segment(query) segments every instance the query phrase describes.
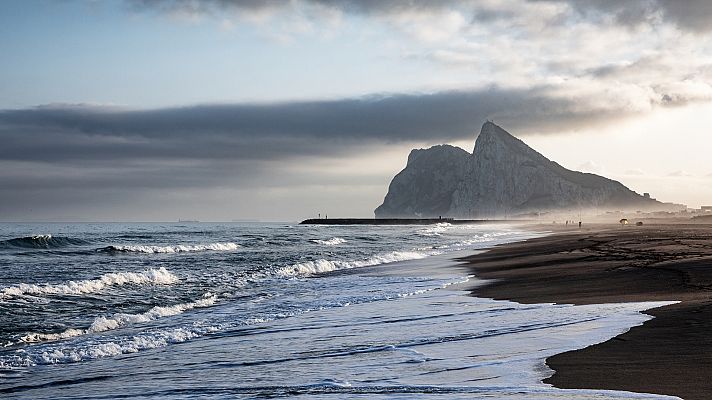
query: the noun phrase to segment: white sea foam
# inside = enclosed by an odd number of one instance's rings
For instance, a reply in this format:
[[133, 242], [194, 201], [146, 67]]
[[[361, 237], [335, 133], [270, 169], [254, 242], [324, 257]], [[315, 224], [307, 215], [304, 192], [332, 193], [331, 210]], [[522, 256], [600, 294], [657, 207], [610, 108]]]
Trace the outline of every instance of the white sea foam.
[[170, 253], [189, 252], [212, 251], [233, 251], [241, 248], [238, 244], [231, 242], [218, 242], [220, 243], [215, 243], [196, 245], [180, 245], [164, 246], [142, 245], [122, 245], [110, 246], [102, 250], [122, 252], [153, 253]]
[[208, 292], [202, 298], [194, 302], [178, 304], [170, 306], [156, 306], [144, 313], [135, 314], [117, 313], [110, 317], [100, 316], [95, 319], [88, 329], [77, 329], [71, 328], [59, 333], [28, 333], [21, 338], [19, 342], [30, 343], [61, 340], [83, 335], [108, 331], [132, 324], [148, 322], [161, 318], [180, 314], [186, 311], [198, 308], [208, 307], [215, 304], [217, 300], [217, 296]]
[[[223, 323], [202, 325], [198, 323], [187, 326], [147, 331], [136, 335], [126, 336], [100, 336], [98, 340], [61, 343], [44, 343], [47, 348], [41, 349], [26, 348], [17, 351], [12, 355], [0, 357], [0, 369], [9, 369], [39, 365], [72, 363], [115, 356], [163, 347], [233, 328], [237, 326], [254, 325], [332, 308], [348, 307], [354, 304], [369, 303], [374, 301], [408, 297], [428, 292], [449, 285], [444, 285], [406, 293], [389, 294], [382, 297], [378, 296], [366, 300], [362, 299], [352, 302], [317, 304], [310, 307], [282, 312], [264, 314], [258, 317], [238, 318]], [[157, 316], [174, 315], [189, 309], [210, 306], [217, 300], [217, 296], [207, 293], [201, 300], [186, 304], [166, 307], [156, 307], [143, 314], [118, 314], [110, 319], [102, 320], [98, 317], [90, 328], [83, 330], [71, 329], [59, 334], [26, 336], [27, 343], [67, 339], [91, 333], [99, 333], [114, 329], [114, 323], [109, 320], [137, 322], [148, 321]]]
[[474, 279], [474, 275], [468, 275], [464, 277], [463, 277], [458, 280], [444, 283], [441, 287], [442, 288], [446, 288], [450, 286], [455, 285], [466, 283], [468, 283], [473, 277]]
[[31, 284], [23, 283], [1, 289], [0, 294], [0, 299], [4, 299], [26, 295], [33, 295], [37, 296], [48, 295], [79, 295], [98, 292], [110, 286], [120, 286], [128, 284], [142, 285], [143, 284], [155, 284], [166, 285], [175, 283], [179, 280], [176, 276], [163, 267], [156, 269], [151, 269], [141, 272], [122, 272], [105, 274], [96, 279], [73, 281], [60, 284]]
[[421, 229], [416, 232], [418, 235], [425, 236], [439, 236], [453, 226], [449, 223], [437, 223], [437, 224]]
[[[27, 347], [9, 355], [0, 357], [0, 369], [9, 369], [39, 365], [71, 363], [114, 356], [167, 346], [240, 326], [258, 324], [326, 309], [345, 307], [357, 304], [409, 297], [437, 290], [456, 283], [467, 281], [469, 277], [455, 281], [442, 283], [436, 286], [410, 291], [383, 294], [379, 296], [359, 298], [336, 302], [317, 303], [300, 309], [265, 314], [243, 318], [232, 318], [228, 321], [215, 321], [205, 324], [198, 322], [186, 326], [161, 329], [151, 329], [135, 335], [119, 336], [98, 335], [90, 339], [79, 338], [75, 341], [39, 344], [35, 347]], [[124, 325], [152, 320], [166, 316], [175, 315], [190, 309], [213, 305], [217, 300], [217, 296], [207, 293], [202, 299], [189, 303], [163, 307], [155, 307], [145, 313], [139, 314], [116, 314], [110, 318], [98, 317], [88, 329], [70, 329], [61, 333], [48, 335], [30, 334], [23, 338], [25, 343], [31, 343], [69, 339], [91, 333], [102, 333]]]
[[397, 251], [381, 254], [379, 254], [363, 260], [339, 261], [321, 259], [296, 264], [286, 267], [280, 268], [277, 272], [277, 276], [288, 277], [308, 275], [323, 273], [339, 270], [363, 267], [372, 266], [389, 263], [403, 261], [421, 259], [438, 253], [434, 252]]
[[506, 236], [510, 236], [513, 234], [510, 232], [497, 232], [491, 233], [479, 234], [467, 239], [453, 243], [436, 246], [437, 249], [457, 248], [470, 246], [476, 244], [485, 243], [493, 241], [500, 237]]
[[403, 298], [422, 294], [430, 292], [441, 289], [447, 288], [453, 285], [456, 285], [466, 283], [470, 281], [470, 279], [474, 277], [474, 275], [470, 275], [463, 277], [458, 280], [444, 283], [438, 287], [433, 287], [422, 289], [417, 290], [410, 292], [396, 294], [398, 298]]
[[342, 238], [338, 237], [334, 237], [326, 240], [322, 240], [318, 239], [310, 240], [314, 243], [320, 244], [328, 246], [333, 246], [341, 244], [346, 243], [346, 240]]
[[0, 359], [0, 369], [9, 369], [19, 367], [27, 367], [36, 365], [70, 363], [115, 356], [123, 354], [134, 353], [145, 350], [164, 347], [170, 344], [181, 343], [191, 339], [211, 333], [220, 328], [214, 327], [201, 327], [194, 326], [190, 327], [174, 328], [165, 330], [153, 331], [127, 337], [118, 337], [111, 341], [97, 343], [93, 342], [84, 343], [79, 346], [53, 346], [40, 353], [30, 352], [23, 350], [18, 351], [14, 355]]

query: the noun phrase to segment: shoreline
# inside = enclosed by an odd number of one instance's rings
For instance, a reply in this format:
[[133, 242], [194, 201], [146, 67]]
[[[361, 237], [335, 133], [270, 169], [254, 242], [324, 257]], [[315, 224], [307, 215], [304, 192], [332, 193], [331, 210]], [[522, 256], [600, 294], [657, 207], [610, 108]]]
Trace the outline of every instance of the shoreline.
[[483, 285], [471, 289], [474, 296], [526, 303], [594, 304], [655, 301], [681, 301], [675, 304], [645, 311], [655, 318], [603, 343], [549, 357], [545, 363], [556, 373], [542, 382], [564, 389], [604, 389], [678, 396], [687, 399], [707, 399], [712, 391], [712, 343], [712, 310], [712, 225], [672, 225], [637, 226], [591, 225], [581, 230], [566, 230], [561, 227], [538, 225], [532, 228], [555, 230], [551, 235], [498, 246], [484, 252], [458, 259], [479, 278], [487, 280]]

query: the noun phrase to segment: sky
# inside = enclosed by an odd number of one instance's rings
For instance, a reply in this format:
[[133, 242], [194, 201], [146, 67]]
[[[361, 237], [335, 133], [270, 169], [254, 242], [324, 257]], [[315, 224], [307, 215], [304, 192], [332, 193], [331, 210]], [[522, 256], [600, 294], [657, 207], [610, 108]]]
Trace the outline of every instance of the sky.
[[564, 167], [614, 178], [640, 193], [689, 206], [712, 205], [712, 134], [712, 2], [701, 0], [483, 0], [479, 1], [361, 0], [144, 0], [108, 1], [76, 0], [0, 2], [0, 221], [174, 221], [178, 219], [294, 221], [325, 214], [334, 217], [370, 217], [382, 201], [391, 178], [404, 167], [410, 150], [448, 142], [471, 151], [482, 123], [490, 119]]

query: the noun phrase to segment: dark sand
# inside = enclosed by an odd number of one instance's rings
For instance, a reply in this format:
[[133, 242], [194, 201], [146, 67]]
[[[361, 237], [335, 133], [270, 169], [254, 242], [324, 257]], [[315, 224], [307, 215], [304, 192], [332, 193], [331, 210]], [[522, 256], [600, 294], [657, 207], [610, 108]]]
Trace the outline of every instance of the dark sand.
[[[654, 319], [602, 344], [550, 357], [546, 362], [556, 373], [544, 382], [560, 388], [607, 389], [673, 395], [688, 399], [712, 399], [712, 225], [657, 225], [644, 227], [628, 226], [599, 226], [582, 230], [562, 231], [552, 236], [501, 246], [481, 254], [465, 258], [479, 278], [495, 280], [473, 291], [476, 296], [512, 300], [523, 303], [551, 302], [577, 304], [677, 300], [681, 303], [647, 311]], [[541, 230], [553, 228], [541, 226]]]

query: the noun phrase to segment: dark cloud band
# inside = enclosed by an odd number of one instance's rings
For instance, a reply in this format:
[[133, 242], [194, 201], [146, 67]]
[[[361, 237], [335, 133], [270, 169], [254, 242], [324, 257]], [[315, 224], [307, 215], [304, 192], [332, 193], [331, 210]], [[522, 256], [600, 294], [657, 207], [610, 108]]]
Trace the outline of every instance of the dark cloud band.
[[327, 101], [315, 101], [262, 104], [202, 105], [187, 107], [134, 111], [88, 106], [54, 106], [29, 109], [0, 111], [0, 159], [11, 160], [55, 161], [83, 159], [111, 160], [116, 159], [209, 159], [278, 160], [292, 156], [315, 156], [345, 152], [367, 145], [401, 142], [437, 143], [474, 138], [482, 122], [493, 118], [518, 132], [553, 132], [594, 123], [610, 118], [611, 110], [587, 109], [581, 99], [555, 97], [547, 88], [517, 89], [488, 88], [482, 90], [379, 96]]

